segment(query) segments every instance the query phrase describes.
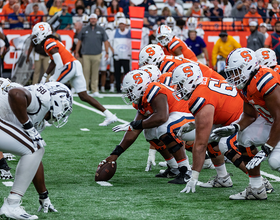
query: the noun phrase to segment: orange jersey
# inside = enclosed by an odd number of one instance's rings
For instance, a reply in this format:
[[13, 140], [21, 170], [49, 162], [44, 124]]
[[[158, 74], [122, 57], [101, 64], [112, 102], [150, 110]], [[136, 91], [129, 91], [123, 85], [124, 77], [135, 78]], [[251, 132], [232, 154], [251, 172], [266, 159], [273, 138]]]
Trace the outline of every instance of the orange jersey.
[[274, 71], [279, 74], [280, 74], [280, 65], [276, 65], [273, 70]]
[[53, 60], [53, 58], [50, 52], [53, 48], [58, 48], [59, 53], [61, 57], [64, 66], [67, 63], [71, 62], [76, 60], [76, 59], [65, 47], [60, 41], [53, 38], [48, 38], [44, 43], [44, 49], [46, 53], [47, 53], [51, 60]]
[[211, 105], [215, 108], [213, 125], [220, 125], [225, 126], [230, 124], [235, 121], [239, 118], [243, 111], [243, 100], [238, 94], [237, 90], [229, 85], [226, 80], [220, 80], [212, 79], [204, 77], [202, 82], [193, 92], [189, 100], [189, 109], [194, 116], [206, 105]]
[[[189, 48], [185, 42], [175, 36], [171, 40], [166, 47], [162, 47], [166, 55], [171, 55], [176, 56], [176, 54], [174, 52], [177, 48], [182, 47], [182, 53], [185, 59], [186, 58], [195, 61], [197, 61], [198, 60], [196, 56], [193, 51]], [[160, 43], [159, 45], [161, 46]]]
[[133, 105], [133, 107], [139, 110], [141, 114], [148, 117], [149, 115], [153, 114], [153, 110], [151, 106], [151, 104], [154, 98], [159, 94], [163, 94], [167, 96], [167, 98], [169, 109], [169, 113], [174, 112], [181, 112], [190, 113], [190, 112], [188, 108], [188, 101], [183, 100], [179, 101], [176, 100], [173, 95], [174, 89], [171, 88], [161, 83], [157, 82], [153, 82], [148, 85], [148, 86], [141, 100], [140, 104], [136, 105]]
[[259, 71], [258, 72], [252, 79], [247, 86], [246, 89], [238, 90], [239, 93], [246, 103], [248, 103], [252, 105], [267, 121], [272, 123], [273, 119], [269, 112], [269, 111], [266, 106], [266, 104], [264, 100], [264, 96], [269, 94], [276, 88], [277, 84], [280, 84], [280, 76], [276, 72], [269, 68], [264, 67], [260, 67]]
[[172, 88], [175, 87], [171, 85], [172, 75], [172, 73], [168, 72], [166, 73], [165, 73], [159, 76], [158, 80], [156, 81], [158, 82], [166, 85]]
[[162, 61], [159, 68], [161, 72], [173, 72], [174, 69], [178, 66], [184, 63], [193, 63], [199, 66], [202, 72], [203, 76], [203, 77], [207, 77], [216, 79], [221, 80], [225, 80], [223, 77], [212, 69], [205, 65], [201, 63], [190, 60], [185, 58], [181, 58], [172, 56], [165, 56]]

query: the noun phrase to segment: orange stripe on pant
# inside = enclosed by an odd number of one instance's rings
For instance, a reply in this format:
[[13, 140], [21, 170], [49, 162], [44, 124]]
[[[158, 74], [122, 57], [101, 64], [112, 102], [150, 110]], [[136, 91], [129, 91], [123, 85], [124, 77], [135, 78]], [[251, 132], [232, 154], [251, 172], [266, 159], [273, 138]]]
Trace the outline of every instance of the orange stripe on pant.
[[69, 65], [68, 63], [66, 70], [65, 68], [59, 76], [57, 80], [58, 82], [68, 74], [72, 69], [73, 64], [71, 61]]

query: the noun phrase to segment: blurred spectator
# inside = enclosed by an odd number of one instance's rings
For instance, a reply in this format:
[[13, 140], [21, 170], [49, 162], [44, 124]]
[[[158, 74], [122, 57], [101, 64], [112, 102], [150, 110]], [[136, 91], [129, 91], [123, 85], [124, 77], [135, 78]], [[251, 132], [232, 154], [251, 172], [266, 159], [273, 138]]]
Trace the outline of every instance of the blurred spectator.
[[186, 14], [187, 17], [197, 17], [198, 21], [199, 20], [201, 19], [199, 18], [203, 16], [203, 10], [200, 4], [200, 0], [193, 0], [193, 4], [191, 8], [189, 9], [188, 10]]
[[75, 55], [76, 58], [79, 58], [79, 54], [78, 52], [81, 47], [81, 52], [83, 56], [83, 63], [84, 73], [87, 85], [87, 89], [89, 92], [89, 83], [91, 86], [91, 90], [94, 96], [101, 97], [98, 91], [99, 73], [99, 69], [101, 58], [102, 46], [102, 42], [104, 42], [105, 49], [106, 53], [105, 59], [108, 59], [108, 48], [109, 46], [108, 37], [104, 29], [97, 25], [97, 18], [98, 18], [96, 14], [91, 14], [89, 18], [89, 24], [82, 29], [78, 35], [78, 41], [76, 46]]
[[99, 8], [95, 8], [93, 12], [95, 14], [99, 17], [98, 18], [102, 16], [103, 16], [102, 10]]
[[214, 6], [215, 7], [213, 7], [209, 9], [210, 13], [210, 18], [209, 16], [210, 21], [221, 21], [223, 17], [223, 11], [219, 6], [219, 1], [217, 0], [213, 0], [212, 2]]
[[231, 15], [232, 7], [231, 3], [227, 0], [219, 0], [219, 6], [223, 11], [223, 16], [226, 17], [230, 17]]
[[259, 49], [260, 48], [264, 47], [265, 37], [262, 33], [258, 31], [258, 23], [255, 21], [251, 21], [249, 24], [249, 26], [251, 34], [248, 36], [247, 41], [247, 48], [249, 48], [255, 51]]
[[280, 21], [276, 21], [274, 28], [275, 28], [275, 32], [269, 35], [269, 37], [265, 39], [264, 47], [273, 49], [275, 51], [277, 58], [277, 62], [279, 66], [280, 62]]
[[108, 22], [113, 22], [115, 18], [113, 17], [119, 12], [123, 12], [123, 8], [119, 6], [118, 0], [112, 0], [111, 4], [108, 8], [107, 6], [107, 16], [108, 16], [107, 18]]
[[[21, 0], [20, 6], [22, 14], [23, 13], [25, 13], [25, 10], [28, 4], [29, 4], [29, 0]], [[1, 2], [3, 2], [2, 0]]]
[[39, 11], [43, 11], [44, 15], [48, 15], [48, 11], [44, 3], [45, 2], [39, 2], [39, 0], [31, 0], [31, 4], [30, 2], [26, 7], [25, 11], [25, 15], [30, 15], [31, 12], [33, 12], [33, 5], [36, 4], [39, 6]]
[[148, 27], [148, 28], [152, 29], [152, 28], [156, 23], [158, 19], [157, 11], [157, 7], [154, 5], [150, 5], [148, 11], [145, 11], [144, 18], [144, 26]]
[[154, 0], [144, 0], [143, 3], [139, 4], [141, 5], [136, 5], [140, 7], [145, 7], [145, 12], [148, 12], [149, 8], [149, 6], [154, 5], [155, 5], [155, 4]]
[[214, 70], [215, 70], [219, 73], [224, 76], [224, 72], [225, 62], [228, 55], [232, 50], [239, 48], [241, 48], [241, 45], [231, 36], [225, 31], [221, 31], [219, 35], [220, 38], [217, 41], [214, 45], [212, 52], [212, 63]]
[[68, 8], [68, 12], [71, 13], [74, 8], [75, 10], [76, 1], [78, 0], [64, 0], [63, 3], [67, 4]]
[[69, 13], [68, 12], [68, 5], [65, 3], [63, 3], [62, 6], [62, 13], [60, 17], [61, 23], [60, 27], [58, 28], [61, 30], [70, 30], [73, 23], [72, 19], [72, 15]]
[[131, 35], [130, 30], [126, 28], [126, 19], [121, 17], [118, 21], [118, 27], [115, 31], [114, 37], [112, 43], [112, 44], [114, 51], [114, 63], [115, 77], [117, 93], [121, 93], [121, 70], [122, 66], [125, 74], [130, 71], [131, 48]]
[[95, 8], [99, 8], [102, 12], [102, 16], [106, 16], [107, 14], [107, 8], [104, 3], [104, 0], [96, 0], [96, 3], [95, 4], [91, 6], [91, 13], [94, 13]]
[[178, 17], [179, 15], [179, 17], [183, 16], [183, 8], [180, 4], [176, 3], [176, 0], [167, 0], [167, 1], [165, 5], [165, 6], [169, 8], [171, 12], [171, 15], [174, 17]]
[[210, 8], [211, 6], [212, 8], [213, 4], [211, 4], [209, 0], [200, 0], [200, 4], [202, 9], [205, 10], [209, 10]]
[[[79, 39], [78, 40], [78, 35], [82, 29], [83, 27], [83, 23], [79, 21], [78, 21], [74, 23], [74, 30], [73, 30], [75, 34], [74, 33], [73, 41], [73, 45], [71, 49], [71, 52], [75, 54], [76, 52], [76, 46]], [[79, 55], [78, 61], [79, 60], [82, 64], [82, 60], [81, 47], [80, 47], [79, 51], [77, 51]]]
[[271, 4], [272, 7], [273, 8], [268, 11], [268, 16], [269, 16], [266, 21], [267, 24], [271, 22], [271, 21], [275, 14], [277, 18], [278, 17], [279, 17], [280, 14], [279, 3], [277, 0], [273, 0]]
[[83, 15], [84, 16], [88, 14], [85, 14], [85, 10], [84, 6], [78, 5], [75, 9], [75, 11], [78, 13], [74, 14], [74, 17], [73, 15], [72, 20], [74, 24], [79, 21], [80, 22], [82, 22]]
[[250, 6], [250, 10], [249, 11], [244, 17], [243, 22], [244, 30], [250, 31], [249, 24], [252, 21], [256, 21], [258, 24], [259, 25], [263, 22], [262, 18], [257, 12], [257, 7], [256, 5], [252, 3]]
[[178, 33], [176, 33], [176, 36], [183, 41], [185, 41], [188, 37], [188, 29], [186, 28], [186, 24], [185, 20], [181, 19], [180, 19], [176, 21], [176, 26], [180, 28], [179, 29]]
[[209, 66], [209, 57], [205, 42], [201, 37], [197, 36], [197, 34], [196, 30], [189, 30], [188, 33], [188, 37], [189, 37], [185, 42], [188, 46], [195, 54], [199, 62], [203, 63], [204, 64]]
[[165, 21], [165, 25], [169, 26], [171, 28], [173, 35], [177, 36], [178, 37], [181, 33], [181, 29], [176, 25], [176, 21], [172, 16], [168, 16], [170, 17], [167, 17]]
[[16, 4], [13, 4], [12, 9], [13, 7], [13, 13], [10, 13], [8, 16], [8, 20], [10, 24], [10, 29], [23, 29], [23, 23], [25, 19], [25, 15], [22, 13], [20, 13], [20, 5], [18, 3], [14, 3]]
[[164, 7], [162, 10], [162, 12], [161, 16], [159, 16], [157, 23], [157, 25], [161, 25], [164, 24], [167, 17], [171, 16], [171, 12], [169, 8], [168, 7]]
[[265, 23], [261, 23], [260, 26], [260, 32], [264, 34], [265, 36], [266, 39], [269, 35], [267, 32], [267, 24]]
[[233, 9], [232, 10], [231, 16], [235, 18], [238, 21], [242, 21], [245, 15], [246, 14], [247, 14], [249, 10], [249, 6], [251, 5], [251, 1], [247, 0], [238, 0], [234, 5]]
[[149, 44], [157, 44], [156, 37], [156, 31], [158, 27], [158, 25], [154, 25], [152, 29], [153, 31], [151, 35], [149, 35]]
[[[196, 35], [202, 38], [203, 39], [204, 39], [204, 35], [205, 33], [203, 29], [199, 27], [198, 26], [197, 28], [198, 24], [197, 18], [193, 17], [190, 17], [186, 22], [187, 30], [196, 30]], [[188, 32], [187, 35], [188, 37]]]
[[119, 6], [123, 8], [124, 10], [124, 6], [125, 7], [129, 5], [129, 0], [119, 0]]
[[85, 6], [83, 0], [77, 0], [75, 3], [75, 9], [74, 7], [71, 11], [71, 13], [73, 16], [78, 13], [77, 11], [77, 7], [79, 7], [79, 10], [82, 6], [84, 8], [84, 12], [82, 13], [85, 13]]
[[54, 0], [53, 7], [52, 5], [49, 11], [49, 15], [52, 16], [56, 13], [62, 10], [62, 0]]
[[2, 10], [2, 14], [5, 15], [7, 15], [7, 16], [5, 16], [5, 17], [8, 22], [8, 17], [9, 13], [10, 14], [14, 12], [13, 7], [13, 6], [16, 2], [16, 0], [9, 0], [8, 3], [3, 6]]
[[34, 3], [33, 6], [33, 12], [30, 13], [28, 19], [29, 22], [31, 26], [32, 27], [39, 22], [46, 21], [46, 17], [44, 16], [44, 12], [39, 10], [39, 6], [38, 3]]
[[257, 3], [257, 11], [260, 16], [261, 14], [261, 16], [263, 20], [263, 22], [266, 22], [267, 16], [267, 10], [264, 6], [264, 1], [262, 0], [258, 0]]

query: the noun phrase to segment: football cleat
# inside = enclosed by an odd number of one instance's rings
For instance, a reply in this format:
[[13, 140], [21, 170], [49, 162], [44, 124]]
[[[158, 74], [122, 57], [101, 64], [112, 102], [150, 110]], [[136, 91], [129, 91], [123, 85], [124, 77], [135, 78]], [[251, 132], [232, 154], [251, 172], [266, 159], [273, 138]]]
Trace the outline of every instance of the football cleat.
[[209, 159], [205, 159], [202, 169], [215, 169], [215, 168], [210, 158]]
[[217, 188], [224, 187], [232, 187], [233, 185], [230, 175], [231, 177], [232, 175], [233, 174], [229, 173], [224, 177], [218, 177], [218, 174], [217, 176], [213, 176], [208, 182], [204, 183], [201, 184], [200, 187], [209, 188], [213, 188], [213, 187]]
[[0, 169], [1, 174], [0, 179], [13, 179], [13, 177], [10, 171], [11, 170]]
[[186, 184], [189, 180], [191, 178], [187, 173], [188, 170], [187, 167], [181, 167], [179, 168], [180, 172], [175, 178], [175, 179], [172, 180], [167, 183], [176, 184]]
[[259, 188], [251, 188], [250, 184], [245, 190], [240, 193], [233, 195], [230, 196], [229, 199], [234, 200], [263, 200], [267, 199], [267, 195], [265, 187], [263, 183]]
[[161, 172], [155, 175], [155, 177], [164, 178], [175, 178], [179, 173], [179, 169], [174, 168], [170, 168], [170, 167], [171, 166], [167, 165], [167, 169], [163, 172]]
[[116, 115], [114, 114], [110, 117], [105, 118], [105, 119], [101, 124], [100, 122], [99, 126], [107, 126], [112, 123], [117, 122], [118, 119]]
[[34, 215], [31, 215], [27, 213], [21, 205], [21, 201], [18, 205], [9, 205], [7, 200], [5, 197], [4, 202], [0, 210], [0, 217], [4, 218], [21, 219], [27, 219], [29, 220], [34, 219], [38, 219], [38, 216]]
[[263, 182], [264, 185], [266, 189], [266, 193], [271, 193], [275, 190], [274, 189], [272, 185], [266, 178], [262, 178]]
[[3, 153], [4, 158], [9, 161], [14, 160], [15, 160], [15, 158], [16, 156], [10, 153]]

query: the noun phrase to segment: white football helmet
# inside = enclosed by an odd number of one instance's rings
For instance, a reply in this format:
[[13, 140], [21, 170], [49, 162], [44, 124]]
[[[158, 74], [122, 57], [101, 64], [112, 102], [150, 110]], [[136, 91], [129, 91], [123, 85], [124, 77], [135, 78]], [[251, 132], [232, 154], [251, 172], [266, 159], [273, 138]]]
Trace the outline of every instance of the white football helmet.
[[158, 66], [159, 64], [163, 59], [165, 55], [164, 52], [160, 46], [155, 44], [150, 44], [141, 49], [141, 50], [139, 54], [139, 65], [140, 67], [147, 64], [157, 65]]
[[126, 25], [130, 27], [131, 23], [130, 19], [128, 18], [126, 18]]
[[268, 48], [261, 48], [255, 51], [257, 59], [259, 63], [259, 65], [267, 66], [268, 67], [272, 67], [277, 65], [277, 59], [275, 51], [272, 50]]
[[200, 68], [197, 64], [189, 63], [184, 63], [175, 68], [172, 75], [172, 84], [177, 86], [176, 90], [177, 91], [173, 92], [173, 96], [179, 101], [183, 99], [187, 101], [190, 97], [194, 89], [202, 82], [203, 76], [203, 75]]
[[258, 68], [258, 62], [254, 51], [248, 48], [238, 48], [230, 53], [227, 58], [226, 60], [226, 64], [225, 71], [227, 79], [226, 80], [231, 84], [235, 86], [239, 89], [243, 89], [245, 86], [250, 77], [250, 74]]
[[120, 18], [126, 18], [124, 13], [122, 12], [117, 12], [115, 16], [114, 15], [114, 20], [118, 20]]
[[32, 34], [34, 37], [32, 40], [35, 45], [40, 44], [45, 38], [46, 40], [46, 37], [52, 34], [52, 30], [50, 26], [47, 22], [40, 22], [38, 23], [34, 26], [32, 30]]
[[195, 30], [197, 27], [197, 21], [198, 23], [197, 18], [193, 17], [190, 17], [187, 22], [187, 26], [189, 30]]
[[172, 16], [168, 16], [170, 17], [167, 17], [165, 21], [165, 25], [169, 26], [173, 31], [176, 25], [176, 21]]
[[68, 87], [61, 83], [57, 82], [49, 82], [45, 84], [50, 92], [51, 100], [50, 115], [51, 113], [50, 118], [48, 121], [49, 123], [54, 125], [55, 127], [59, 128], [63, 126], [67, 123], [69, 115], [70, 115], [72, 111], [72, 107], [73, 99], [72, 94]]
[[97, 26], [98, 25], [104, 28], [105, 30], [106, 26], [107, 28], [108, 22], [106, 17], [100, 17], [97, 22]]
[[172, 40], [173, 36], [174, 36], [170, 27], [166, 25], [162, 25], [160, 26], [159, 26], [156, 32], [156, 41], [160, 43], [163, 46], [167, 46], [170, 41]]
[[124, 76], [122, 84], [122, 92], [124, 92], [123, 96], [122, 97], [125, 103], [129, 105], [130, 103], [138, 104], [145, 91], [146, 90], [148, 85], [151, 81], [151, 79], [148, 73], [142, 70], [134, 70], [129, 72]]
[[141, 70], [145, 71], [150, 75], [151, 81], [152, 82], [158, 81], [157, 80], [161, 74], [161, 72], [157, 66], [148, 64], [149, 65], [145, 65], [138, 69]]

